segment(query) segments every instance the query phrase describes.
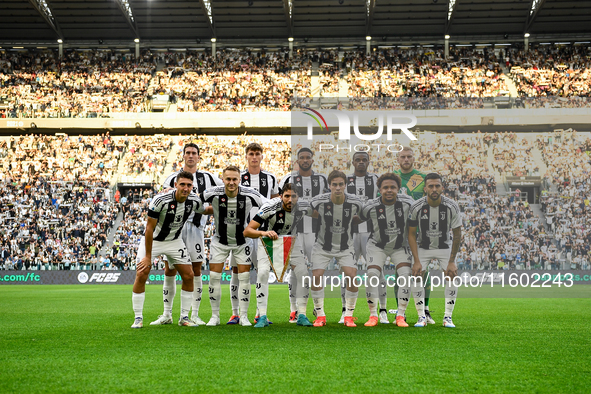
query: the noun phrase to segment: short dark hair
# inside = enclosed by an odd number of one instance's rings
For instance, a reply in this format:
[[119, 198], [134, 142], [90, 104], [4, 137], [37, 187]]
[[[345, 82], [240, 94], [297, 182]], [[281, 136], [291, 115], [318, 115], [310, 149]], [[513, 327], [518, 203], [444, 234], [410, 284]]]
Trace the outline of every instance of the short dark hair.
[[258, 143], [255, 142], [248, 144], [245, 149], [245, 154], [248, 154], [250, 150], [251, 151], [258, 151], [262, 153], [264, 152], [263, 147]]
[[334, 170], [329, 174], [328, 179], [328, 184], [330, 185], [333, 179], [338, 178], [343, 178], [345, 181], [345, 183], [347, 179], [345, 174], [341, 171], [338, 170]]
[[310, 148], [304, 147], [300, 149], [299, 149], [297, 153], [297, 158], [299, 158], [299, 155], [302, 153], [307, 152], [311, 154], [313, 158], [314, 154], [313, 152]]
[[355, 156], [359, 154], [366, 155], [368, 159], [368, 161], [370, 157], [368, 152], [366, 151], [357, 151], [359, 152], [355, 152], [352, 157], [353, 161], [355, 158]]
[[427, 181], [428, 180], [440, 180], [443, 184], [443, 180], [440, 174], [436, 173], [430, 173], [426, 175], [424, 179], [425, 185]]
[[194, 181], [194, 177], [193, 174], [187, 171], [180, 171], [177, 176], [176, 179], [175, 184], [181, 178], [189, 179], [192, 183]]
[[191, 142], [187, 144], [183, 147], [183, 156], [186, 152], [186, 149], [190, 147], [193, 148], [195, 148], [197, 150], [197, 154], [200, 155], [200, 150], [197, 144]]
[[378, 189], [381, 188], [382, 183], [386, 180], [392, 180], [396, 182], [398, 186], [399, 190], [401, 187], [401, 177], [394, 173], [385, 173], [379, 177], [377, 181]]
[[223, 174], [224, 173], [227, 171], [235, 171], [239, 173], [240, 175], [240, 170], [237, 166], [231, 165], [227, 167], [223, 170]]
[[280, 192], [281, 195], [283, 195], [285, 191], [293, 191], [293, 184], [291, 183], [285, 183], [283, 187]]

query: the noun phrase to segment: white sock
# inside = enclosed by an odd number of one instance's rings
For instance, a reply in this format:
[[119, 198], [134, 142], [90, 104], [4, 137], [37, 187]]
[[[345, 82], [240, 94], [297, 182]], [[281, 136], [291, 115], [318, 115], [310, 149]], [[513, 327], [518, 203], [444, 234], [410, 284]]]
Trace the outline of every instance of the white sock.
[[398, 311], [397, 315], [404, 316], [406, 310], [409, 302], [411, 293], [410, 288], [410, 283], [411, 267], [405, 267], [398, 268], [397, 273], [397, 282], [400, 277], [400, 283], [404, 285], [404, 286], [398, 288], [398, 292], [397, 296], [398, 300]]
[[292, 312], [296, 311], [297, 307], [297, 299], [296, 295], [297, 279], [294, 271], [292, 269], [288, 283], [289, 292], [290, 308], [290, 312]]
[[423, 286], [418, 285], [414, 279], [411, 279], [411, 292], [413, 296], [415, 304], [416, 309], [419, 317], [425, 316], [424, 307], [424, 290]]
[[370, 316], [378, 316], [377, 311], [378, 293], [379, 289], [378, 286], [370, 285], [373, 283], [379, 282], [380, 271], [374, 268], [370, 268], [367, 272], [367, 282], [366, 293], [367, 301], [370, 313]]
[[304, 277], [307, 273], [307, 269], [303, 267], [298, 267], [292, 271], [292, 275], [296, 276], [296, 289], [297, 311], [298, 315], [302, 314], [306, 315], [307, 311], [307, 307], [309, 292], [308, 284], [304, 285]]
[[447, 317], [451, 317], [455, 306], [457, 295], [458, 288], [452, 285], [447, 284], [445, 288], [445, 312], [444, 316]]
[[202, 297], [202, 278], [201, 274], [194, 276], [194, 288], [191, 306], [192, 310], [192, 315], [194, 316], [198, 316], [199, 312], [200, 304]]
[[234, 315], [238, 315], [239, 313], [239, 283], [238, 274], [236, 273], [232, 273], [230, 284], [231, 301], [232, 313]]
[[383, 270], [381, 271], [380, 272], [380, 281], [378, 289], [379, 293], [379, 299], [380, 311], [384, 310], [387, 311], [387, 286], [386, 281]]
[[184, 317], [188, 317], [188, 316], [193, 298], [193, 292], [186, 291], [181, 289], [181, 310], [180, 314], [181, 318]]
[[221, 273], [214, 272], [210, 272], [209, 291], [209, 295], [212, 312], [212, 317], [215, 316], [219, 317], [220, 306], [221, 300]]
[[248, 311], [249, 304], [250, 298], [250, 272], [246, 272], [237, 274], [239, 281], [239, 301], [240, 313], [243, 315], [247, 315]]
[[[258, 316], [262, 316], [267, 315], [268, 298], [269, 284], [268, 280], [270, 271], [269, 270], [270, 267], [259, 267], [257, 274], [256, 292], [257, 312]], [[291, 300], [291, 290], [290, 292], [290, 302]]]
[[135, 316], [135, 318], [139, 317], [143, 317], [143, 309], [145, 298], [145, 292], [141, 293], [132, 293], [132, 303], [133, 309]]
[[163, 295], [164, 313], [163, 311], [164, 316], [172, 317], [173, 302], [175, 297], [176, 291], [176, 276], [165, 276], [163, 287]]
[[346, 311], [345, 316], [348, 317], [352, 317], [354, 312], [357, 298], [358, 294], [358, 292], [352, 292], [348, 290], [346, 290], [345, 298], [346, 300]]
[[341, 298], [343, 311], [347, 310], [346, 309], [346, 285], [344, 281], [343, 282], [341, 286]]
[[313, 300], [314, 306], [314, 308], [316, 312], [316, 316], [319, 317], [325, 316], [324, 307], [324, 288], [321, 289], [316, 291], [312, 290], [311, 292]]

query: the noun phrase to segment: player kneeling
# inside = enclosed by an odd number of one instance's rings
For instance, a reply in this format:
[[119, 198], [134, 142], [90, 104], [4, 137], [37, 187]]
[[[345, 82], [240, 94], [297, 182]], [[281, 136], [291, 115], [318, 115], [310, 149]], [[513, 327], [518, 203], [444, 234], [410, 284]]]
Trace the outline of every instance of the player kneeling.
[[196, 194], [192, 193], [193, 183], [193, 174], [183, 171], [178, 174], [174, 189], [155, 197], [151, 202], [148, 209], [148, 218], [146, 226], [145, 235], [141, 240], [137, 256], [136, 278], [133, 287], [132, 301], [135, 318], [132, 328], [143, 328], [143, 307], [145, 299], [145, 285], [155, 256], [163, 255], [167, 257], [169, 266], [173, 266], [181, 276], [182, 280], [181, 301], [180, 326], [198, 326], [188, 316], [191, 307], [193, 288], [193, 276], [192, 263], [185, 245], [180, 237], [184, 224], [193, 213], [211, 213], [211, 208], [204, 209], [202, 201]]
[[[291, 184], [287, 182], [282, 189], [280, 198], [275, 198], [263, 205], [244, 231], [244, 236], [257, 239], [258, 249], [257, 287], [256, 292], [257, 306], [260, 316], [254, 327], [260, 328], [269, 326], [267, 315], [269, 280], [271, 262], [262, 241], [262, 237], [267, 237], [276, 242], [281, 237], [290, 237], [301, 215], [297, 216], [295, 207], [298, 197]], [[297, 324], [303, 326], [312, 326], [306, 315], [308, 296], [308, 291], [303, 285], [303, 278], [308, 274], [300, 241], [294, 237], [295, 244], [290, 249], [291, 254], [290, 259], [291, 267], [296, 278], [296, 294], [298, 313]], [[279, 267], [275, 270], [277, 277], [281, 275], [284, 264], [283, 256], [276, 256], [280, 261], [273, 261], [274, 267]], [[268, 227], [269, 231], [258, 231], [261, 226]]]
[[379, 281], [386, 260], [388, 256], [395, 265], [400, 285], [397, 296], [399, 305], [395, 323], [400, 327], [409, 327], [404, 318], [410, 295], [410, 277], [411, 271], [410, 254], [406, 229], [407, 221], [410, 209], [414, 202], [412, 198], [402, 193], [398, 194], [401, 183], [400, 177], [392, 173], [386, 173], [379, 177], [377, 183], [381, 197], [369, 201], [363, 207], [359, 218], [364, 221], [369, 220], [372, 226], [371, 233], [367, 246], [368, 264], [367, 274], [368, 278], [366, 290], [368, 304], [370, 313], [370, 317], [364, 326], [377, 326], [379, 321], [377, 307], [379, 292]]

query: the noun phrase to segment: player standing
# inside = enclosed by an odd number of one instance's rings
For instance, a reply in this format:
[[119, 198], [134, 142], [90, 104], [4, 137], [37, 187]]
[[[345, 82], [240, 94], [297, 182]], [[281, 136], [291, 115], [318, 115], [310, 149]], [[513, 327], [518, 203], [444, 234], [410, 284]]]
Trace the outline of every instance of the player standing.
[[250, 269], [252, 262], [253, 241], [249, 238], [245, 238], [243, 232], [248, 223], [248, 217], [253, 208], [260, 208], [267, 200], [258, 192], [251, 188], [240, 186], [240, 170], [235, 166], [230, 166], [223, 170], [224, 187], [215, 187], [204, 191], [201, 195], [202, 202], [211, 204], [216, 225], [216, 230], [211, 242], [210, 279], [209, 288], [212, 316], [206, 326], [215, 326], [220, 324], [219, 312], [221, 299], [221, 275], [224, 263], [231, 253], [236, 261], [238, 267], [240, 319], [239, 323], [244, 326], [251, 326], [247, 316], [250, 297]]
[[[402, 186], [400, 191], [412, 197], [415, 201], [423, 197], [424, 193], [424, 179], [426, 175], [414, 168], [414, 153], [411, 147], [406, 146], [397, 154], [397, 160], [400, 166], [400, 170], [395, 170], [394, 173], [400, 176], [402, 181]], [[435, 324], [435, 322], [432, 318], [429, 311], [430, 281], [429, 270], [427, 265], [424, 272], [423, 282], [425, 286], [425, 314], [428, 324]], [[398, 291], [397, 285], [394, 291]]]
[[[315, 172], [312, 169], [314, 153], [309, 148], [303, 147], [297, 153], [297, 160], [296, 160], [299, 170], [285, 176], [280, 183], [280, 189], [286, 184], [291, 183], [298, 196], [299, 202], [310, 202], [312, 198], [329, 191], [327, 178], [323, 175]], [[319, 224], [319, 219], [305, 216], [296, 224], [296, 233], [303, 251], [308, 260], [309, 265], [312, 263], [312, 250], [316, 239], [316, 235]], [[289, 283], [290, 311], [289, 323], [296, 323], [298, 306], [297, 305], [295, 291], [297, 285], [295, 276], [290, 274]]]
[[[292, 235], [294, 226], [301, 218], [301, 214], [297, 212], [295, 207], [298, 197], [290, 183], [283, 185], [280, 198], [276, 198], [263, 205], [257, 214], [249, 224], [244, 233], [245, 237], [256, 238], [255, 242], [259, 243], [258, 266], [258, 272], [267, 271], [267, 279], [271, 264], [262, 244], [261, 237], [268, 237], [276, 241], [280, 236]], [[303, 326], [312, 326], [306, 315], [308, 292], [303, 283], [303, 278], [309, 273], [304, 259], [304, 255], [300, 245], [301, 239], [296, 237], [291, 251], [290, 262], [293, 273], [297, 280], [296, 295], [298, 306], [298, 315], [297, 324]], [[265, 327], [269, 325], [267, 317], [268, 293], [269, 286], [268, 281], [263, 278], [257, 284], [257, 304], [260, 317], [254, 327]], [[264, 225], [269, 231], [257, 230]]]
[[[182, 239], [188, 250], [192, 263], [194, 278], [194, 287], [191, 320], [200, 326], [206, 324], [199, 317], [199, 309], [202, 296], [202, 281], [201, 270], [204, 259], [204, 234], [203, 230], [208, 217], [200, 214], [194, 214], [188, 219], [183, 228]], [[180, 172], [185, 171], [193, 174], [193, 192], [199, 195], [205, 190], [214, 186], [223, 186], [223, 182], [216, 176], [206, 171], [198, 171], [197, 166], [200, 155], [199, 147], [193, 143], [187, 143], [183, 149], [183, 155], [184, 165], [183, 170], [175, 172], [167, 177], [163, 185], [165, 189], [173, 187]], [[157, 320], [150, 323], [150, 325], [172, 324], [172, 311], [173, 303], [176, 292], [176, 279], [177, 271], [165, 262], [165, 277], [163, 287], [163, 294], [164, 312]]]
[[[447, 278], [445, 289], [445, 314], [443, 322], [444, 327], [455, 327], [452, 321], [452, 313], [454, 309], [458, 289], [453, 284], [451, 280], [458, 274], [455, 260], [461, 241], [461, 227], [462, 223], [460, 209], [456, 202], [442, 195], [443, 191], [443, 184], [441, 176], [436, 173], [430, 173], [424, 178], [426, 196], [416, 201], [411, 208], [408, 225], [409, 243], [412, 252], [414, 263], [411, 271], [415, 277], [423, 274], [423, 268], [427, 267], [430, 261], [437, 259]], [[427, 323], [421, 306], [414, 296], [420, 318], [415, 326], [424, 327]], [[453, 242], [449, 237], [450, 229], [453, 233]]]
[[388, 256], [395, 265], [398, 277], [402, 279], [403, 287], [398, 289], [397, 297], [399, 306], [395, 323], [402, 327], [408, 327], [404, 319], [404, 314], [410, 298], [410, 276], [411, 272], [410, 253], [406, 228], [409, 212], [414, 200], [409, 196], [398, 192], [401, 184], [400, 178], [397, 174], [387, 173], [379, 177], [377, 184], [381, 196], [364, 204], [360, 216], [361, 220], [368, 220], [371, 225], [371, 236], [367, 245], [368, 267], [367, 271], [368, 281], [367, 294], [370, 316], [366, 326], [376, 326], [378, 322], [377, 304], [379, 288], [371, 284], [379, 282], [380, 275]]
[[318, 327], [326, 325], [326, 318], [324, 310], [324, 289], [322, 281], [324, 273], [332, 259], [335, 258], [344, 274], [344, 279], [347, 283], [346, 296], [346, 314], [343, 323], [348, 327], [355, 327], [353, 316], [358, 293], [358, 289], [352, 280], [356, 276], [357, 270], [355, 263], [351, 229], [354, 222], [353, 217], [361, 213], [362, 201], [355, 196], [345, 193], [347, 177], [344, 173], [335, 170], [328, 176], [328, 181], [331, 192], [313, 198], [307, 210], [307, 214], [320, 219], [320, 227], [317, 238], [312, 250], [312, 268], [313, 272], [312, 291], [314, 306], [317, 318], [313, 326]]
[[145, 233], [141, 240], [137, 256], [137, 268], [136, 277], [133, 287], [132, 301], [135, 318], [132, 328], [143, 328], [143, 308], [145, 297], [145, 285], [154, 258], [160, 255], [165, 255], [168, 259], [168, 264], [172, 265], [180, 274], [182, 279], [180, 326], [198, 326], [187, 317], [191, 306], [194, 282], [193, 277], [192, 263], [187, 249], [180, 236], [185, 224], [193, 213], [210, 214], [212, 208], [203, 209], [203, 203], [196, 194], [192, 193], [193, 183], [193, 174], [182, 171], [176, 176], [175, 189], [156, 196], [151, 202], [148, 209], [148, 218]]
[[[279, 189], [276, 177], [272, 174], [262, 169], [261, 166], [264, 151], [262, 146], [257, 143], [250, 143], [245, 149], [245, 154], [248, 168], [240, 172], [240, 185], [252, 188], [258, 191], [264, 198], [269, 199], [279, 196]], [[239, 320], [238, 285], [239, 287], [238, 274], [238, 269], [236, 261], [232, 256], [231, 261], [232, 271], [232, 276], [230, 284], [231, 295], [232, 315], [227, 324], [238, 324]], [[251, 257], [257, 271], [257, 289], [261, 288], [261, 284], [264, 280], [268, 286], [269, 270], [260, 271], [257, 266], [258, 262], [257, 253], [258, 243], [254, 242], [253, 249]], [[254, 209], [250, 214], [248, 220], [250, 221], [259, 210]], [[260, 315], [257, 312], [255, 319]]]
[[[370, 158], [368, 152], [355, 152], [352, 157], [354, 173], [347, 176], [347, 193], [355, 195], [364, 202], [377, 197], [378, 193], [378, 188], [377, 184], [378, 176], [372, 173], [368, 173], [368, 169], [370, 162]], [[368, 257], [366, 251], [366, 247], [370, 236], [371, 222], [363, 222], [358, 225], [354, 225], [352, 230], [353, 234], [353, 240], [356, 263], [362, 255], [367, 263]], [[387, 289], [383, 272], [384, 271], [380, 271], [380, 289], [379, 294], [380, 308], [379, 319], [381, 323], [389, 323], [387, 315]], [[343, 286], [341, 290], [342, 308], [342, 315], [339, 323], [344, 323], [344, 318], [346, 309], [345, 294], [345, 289]]]

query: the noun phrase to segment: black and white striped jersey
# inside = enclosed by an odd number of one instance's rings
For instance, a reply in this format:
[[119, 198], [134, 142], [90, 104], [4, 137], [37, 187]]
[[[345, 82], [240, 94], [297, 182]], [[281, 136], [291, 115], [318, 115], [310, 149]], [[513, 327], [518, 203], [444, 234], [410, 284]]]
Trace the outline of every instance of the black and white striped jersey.
[[260, 208], [269, 200], [264, 197], [257, 191], [249, 187], [239, 186], [239, 190], [236, 197], [231, 198], [226, 195], [225, 187], [221, 186], [205, 190], [201, 195], [201, 200], [212, 205], [214, 212], [214, 217], [216, 228], [214, 236], [221, 244], [229, 246], [244, 245], [246, 242], [243, 232], [249, 221], [249, 214], [253, 208]]
[[334, 204], [331, 200], [331, 193], [326, 193], [312, 199], [307, 212], [310, 216], [315, 210], [319, 213], [320, 227], [316, 237], [316, 242], [326, 251], [342, 251], [352, 247], [352, 223], [353, 216], [358, 215], [361, 211], [363, 203], [360, 199], [353, 195], [345, 193], [345, 199], [343, 204]]
[[242, 170], [240, 176], [241, 174], [241, 185], [243, 186], [252, 188], [258, 191], [264, 198], [270, 199], [272, 195], [279, 194], [279, 187], [278, 182], [275, 176], [269, 172], [262, 169], [259, 174], [251, 174], [246, 170]]
[[[324, 175], [313, 172], [311, 176], [302, 176], [297, 172], [287, 175], [280, 181], [280, 189], [282, 189], [286, 183], [292, 183], [298, 197], [299, 201], [309, 202], [315, 197], [330, 191], [328, 187], [328, 183], [327, 179]], [[306, 216], [297, 224], [297, 232], [308, 234], [318, 232], [319, 220]]]
[[[208, 188], [225, 185], [221, 179], [210, 172], [198, 170], [194, 175], [193, 186], [193, 192], [198, 195]], [[203, 228], [205, 226], [207, 218], [200, 214], [196, 214], [189, 218], [189, 222], [195, 225], [195, 226]], [[163, 183], [163, 188], [174, 188], [177, 177], [180, 171], [178, 171], [169, 175]]]
[[431, 207], [427, 201], [427, 195], [414, 202], [412, 206], [409, 215], [408, 227], [417, 227], [418, 231], [418, 235], [417, 242], [419, 247], [423, 249], [447, 249], [451, 248], [452, 242], [452, 237], [450, 237], [450, 231], [462, 225], [461, 213], [458, 204], [453, 200], [441, 195], [441, 202], [439, 206], [435, 207]]
[[415, 201], [409, 196], [399, 192], [396, 202], [391, 205], [385, 205], [382, 201], [381, 197], [367, 201], [362, 208], [360, 216], [361, 220], [366, 220], [371, 221], [371, 234], [370, 238], [374, 240], [377, 246], [383, 249], [399, 249], [402, 247], [408, 247], [407, 219], [411, 208]]
[[[363, 201], [365, 202], [369, 200], [374, 199], [378, 196], [378, 189], [377, 185], [378, 175], [371, 173], [366, 173], [366, 175], [359, 177], [353, 174], [347, 175], [347, 193], [355, 195]], [[371, 222], [364, 222], [358, 225], [358, 229], [354, 229], [354, 232], [365, 233], [371, 231]]]
[[266, 225], [267, 230], [275, 231], [279, 235], [288, 235], [292, 234], [293, 226], [302, 216], [302, 212], [298, 212], [295, 207], [290, 211], [286, 211], [283, 206], [283, 202], [281, 198], [278, 197], [271, 200], [267, 203], [263, 205], [253, 219], [253, 220], [262, 225]]
[[175, 196], [177, 189], [174, 189], [167, 192], [155, 196], [150, 203], [148, 209], [148, 217], [159, 220], [158, 221], [153, 234], [153, 240], [162, 242], [176, 240], [181, 234], [184, 225], [192, 214], [197, 213], [203, 213], [203, 204], [198, 195], [192, 192], [185, 202], [178, 202]]

